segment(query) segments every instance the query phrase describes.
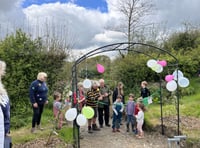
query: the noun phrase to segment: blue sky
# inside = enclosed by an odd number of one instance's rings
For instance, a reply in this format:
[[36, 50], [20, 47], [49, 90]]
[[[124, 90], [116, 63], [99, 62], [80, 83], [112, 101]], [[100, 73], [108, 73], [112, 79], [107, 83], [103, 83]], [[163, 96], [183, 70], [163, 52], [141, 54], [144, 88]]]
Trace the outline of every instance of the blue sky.
[[79, 6], [86, 7], [84, 8], [91, 9], [97, 9], [101, 11], [102, 12], [107, 12], [107, 5], [106, 0], [25, 0], [23, 3], [22, 7], [26, 8], [27, 7], [32, 5], [33, 4], [40, 5], [50, 3], [57, 3], [55, 2], [66, 3], [74, 1], [73, 2], [73, 3]]

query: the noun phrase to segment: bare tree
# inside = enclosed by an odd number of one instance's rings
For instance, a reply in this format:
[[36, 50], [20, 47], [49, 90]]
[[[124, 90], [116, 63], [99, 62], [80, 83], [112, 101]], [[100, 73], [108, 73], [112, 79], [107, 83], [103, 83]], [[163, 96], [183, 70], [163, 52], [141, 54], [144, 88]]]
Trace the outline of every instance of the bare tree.
[[117, 7], [117, 10], [124, 16], [125, 22], [123, 26], [123, 31], [127, 36], [128, 42], [134, 41], [134, 37], [136, 37], [137, 32], [141, 32], [139, 30], [144, 28], [146, 26], [152, 24], [144, 21], [146, 20], [143, 19], [147, 18], [145, 17], [153, 12], [153, 10], [154, 6], [151, 0], [117, 0], [119, 1], [116, 7]]

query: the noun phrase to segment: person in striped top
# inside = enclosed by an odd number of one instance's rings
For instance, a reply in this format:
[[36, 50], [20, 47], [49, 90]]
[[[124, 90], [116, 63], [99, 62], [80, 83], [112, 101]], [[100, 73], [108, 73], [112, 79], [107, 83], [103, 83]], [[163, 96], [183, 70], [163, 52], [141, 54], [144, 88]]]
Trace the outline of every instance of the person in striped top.
[[98, 100], [102, 100], [102, 96], [101, 98], [99, 90], [97, 83], [98, 82], [94, 82], [93, 81], [91, 90], [88, 91], [86, 95], [86, 106], [89, 106], [93, 108], [94, 110], [94, 114], [93, 118], [89, 119], [88, 120], [88, 133], [92, 133], [92, 130], [97, 131], [101, 130], [97, 127], [96, 123], [97, 113], [98, 104]]

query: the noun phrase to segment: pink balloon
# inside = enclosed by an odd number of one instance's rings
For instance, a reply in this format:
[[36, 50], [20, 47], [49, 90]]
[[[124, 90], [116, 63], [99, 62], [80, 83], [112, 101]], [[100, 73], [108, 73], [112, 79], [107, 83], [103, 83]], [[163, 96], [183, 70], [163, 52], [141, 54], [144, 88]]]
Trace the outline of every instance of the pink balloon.
[[162, 61], [158, 61], [157, 63], [164, 67], [167, 66], [167, 62], [164, 60], [160, 60]]
[[97, 67], [97, 71], [100, 73], [104, 73], [105, 70], [103, 65], [99, 64], [97, 64], [96, 67]]
[[165, 77], [165, 81], [167, 81], [168, 82], [173, 80], [174, 78], [174, 76], [172, 75], [166, 75]]

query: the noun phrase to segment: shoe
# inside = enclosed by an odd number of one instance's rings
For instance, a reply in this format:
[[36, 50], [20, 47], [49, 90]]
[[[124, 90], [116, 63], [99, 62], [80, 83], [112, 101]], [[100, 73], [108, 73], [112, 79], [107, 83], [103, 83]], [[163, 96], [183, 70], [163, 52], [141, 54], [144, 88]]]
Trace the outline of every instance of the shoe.
[[129, 132], [129, 129], [128, 129], [125, 131]]
[[103, 128], [103, 125], [100, 125], [100, 128]]
[[115, 128], [114, 130], [113, 128], [112, 132], [116, 132]]
[[41, 130], [41, 131], [45, 129], [43, 128], [39, 125], [37, 125], [37, 129]]
[[120, 125], [123, 125], [123, 123], [120, 123]]
[[106, 124], [107, 127], [110, 127], [110, 124]]
[[92, 130], [96, 131], [100, 131], [100, 127], [99, 129], [96, 124], [93, 124], [92, 126]]
[[145, 137], [143, 136], [139, 136], [136, 138], [142, 139]]
[[36, 133], [36, 129], [34, 128], [32, 128], [31, 131], [31, 133]]
[[120, 130], [118, 129], [116, 129], [116, 132], [120, 132]]
[[92, 130], [91, 126], [88, 126], [88, 133], [93, 133]]

